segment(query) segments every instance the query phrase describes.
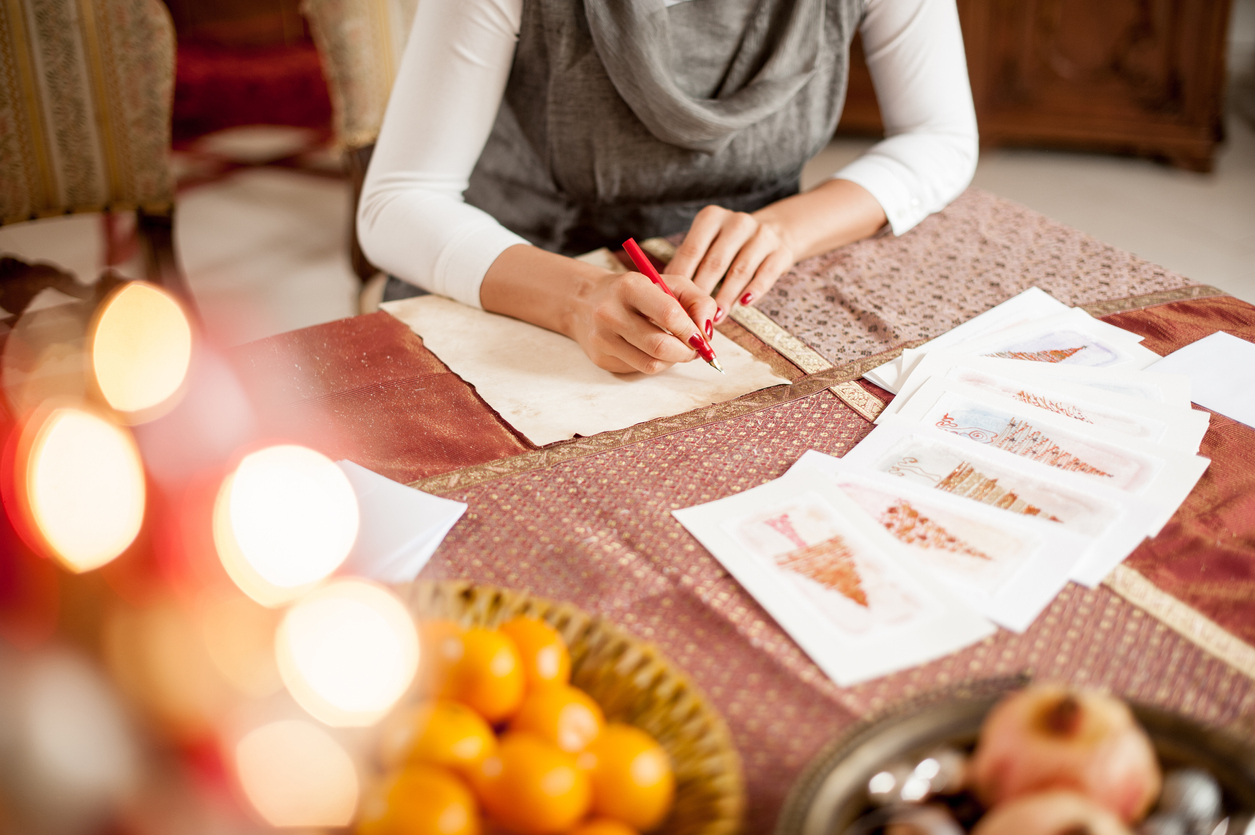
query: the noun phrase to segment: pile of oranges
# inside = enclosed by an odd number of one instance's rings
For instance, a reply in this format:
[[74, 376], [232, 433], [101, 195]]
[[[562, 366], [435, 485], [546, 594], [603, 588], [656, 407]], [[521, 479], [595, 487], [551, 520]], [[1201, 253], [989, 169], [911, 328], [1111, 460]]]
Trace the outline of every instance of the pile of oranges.
[[380, 757], [388, 778], [363, 802], [357, 827], [357, 835], [480, 835], [484, 815], [496, 829], [524, 835], [633, 835], [653, 829], [666, 818], [675, 791], [670, 758], [652, 737], [634, 726], [606, 721], [599, 705], [584, 692], [570, 685], [571, 660], [561, 636], [540, 619], [516, 618], [496, 629], [464, 628], [450, 621], [433, 620], [421, 622], [422, 665], [419, 686], [421, 702], [392, 715], [383, 728]]

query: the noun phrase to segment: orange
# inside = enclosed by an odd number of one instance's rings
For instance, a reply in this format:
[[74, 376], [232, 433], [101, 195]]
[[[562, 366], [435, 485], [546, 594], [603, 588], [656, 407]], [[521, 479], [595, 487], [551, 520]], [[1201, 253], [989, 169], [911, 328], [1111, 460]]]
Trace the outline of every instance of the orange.
[[499, 630], [514, 641], [521, 655], [528, 687], [533, 688], [543, 684], [567, 684], [570, 678], [571, 662], [568, 649], [559, 633], [544, 622], [536, 618], [518, 617], [502, 625]]
[[593, 809], [596, 814], [620, 820], [642, 831], [648, 831], [663, 821], [669, 811], [674, 793], [674, 779], [669, 758], [664, 749], [645, 732], [625, 724], [609, 723], [581, 757], [580, 764], [588, 768], [593, 788]]
[[473, 781], [478, 795], [489, 814], [504, 827], [520, 835], [553, 835], [564, 832], [583, 818], [589, 809], [591, 792], [588, 775], [577, 765], [574, 755], [562, 751], [547, 741], [528, 733], [510, 732], [501, 737], [496, 754], [489, 756], [480, 766]]
[[444, 686], [440, 692], [442, 696], [462, 702], [476, 711], [487, 721], [494, 724], [508, 718], [516, 711], [523, 699], [525, 684], [522, 663], [517, 649], [512, 641], [498, 631], [473, 627], [460, 635], [461, 654], [451, 666]]
[[462, 636], [466, 630], [455, 622], [447, 620], [426, 620], [419, 623], [420, 649], [419, 688], [422, 693], [434, 695], [446, 695], [444, 691], [450, 686], [449, 677], [452, 669], [463, 655]]
[[570, 831], [567, 835], [638, 835], [637, 830], [619, 821], [608, 818], [594, 818], [579, 825]]
[[405, 764], [429, 763], [461, 771], [476, 766], [494, 750], [496, 741], [491, 727], [475, 711], [457, 702], [438, 700], [405, 710], [389, 718], [382, 729], [381, 760], [386, 769], [393, 769]]
[[357, 835], [480, 835], [480, 820], [473, 795], [459, 779], [443, 769], [422, 765], [405, 769], [385, 783], [381, 788], [364, 799], [358, 815]]
[[596, 702], [584, 692], [573, 687], [559, 684], [539, 688], [530, 692], [511, 721], [510, 729], [534, 733], [567, 752], [578, 753], [599, 735], [604, 725], [604, 714]]

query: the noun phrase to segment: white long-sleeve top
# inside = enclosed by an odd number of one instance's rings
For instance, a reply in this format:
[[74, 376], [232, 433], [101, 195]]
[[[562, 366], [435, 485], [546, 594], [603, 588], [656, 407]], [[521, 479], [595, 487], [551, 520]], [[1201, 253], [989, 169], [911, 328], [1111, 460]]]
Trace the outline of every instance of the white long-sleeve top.
[[[359, 201], [357, 225], [359, 239], [366, 256], [381, 269], [431, 292], [479, 307], [480, 286], [490, 265], [507, 247], [528, 242], [462, 199], [471, 173], [488, 139], [506, 87], [520, 27], [523, 0], [424, 0], [420, 1]], [[833, 176], [860, 184], [881, 204], [894, 234], [901, 235], [954, 199], [970, 183], [977, 160], [977, 128], [955, 0], [868, 0], [860, 30], [887, 137]]]

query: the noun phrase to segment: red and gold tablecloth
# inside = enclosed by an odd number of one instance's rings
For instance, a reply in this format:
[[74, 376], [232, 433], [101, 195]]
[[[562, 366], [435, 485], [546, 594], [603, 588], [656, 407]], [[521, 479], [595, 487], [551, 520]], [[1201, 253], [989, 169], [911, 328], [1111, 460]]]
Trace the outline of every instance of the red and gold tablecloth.
[[1145, 345], [1164, 354], [1220, 328], [1255, 342], [1255, 307], [1184, 279], [1007, 202], [975, 190], [901, 239], [876, 238], [799, 265], [759, 306], [765, 317], [741, 318], [761, 341], [734, 324], [728, 329], [759, 353], [791, 341], [795, 382], [726, 403], [623, 430], [534, 449], [514, 432], [386, 312], [330, 323], [244, 346], [234, 360], [252, 386], [272, 430], [434, 493], [467, 502], [469, 507], [422, 575], [466, 578], [575, 602], [656, 643], [697, 681], [726, 717], [744, 760], [749, 796], [747, 832], [770, 829], [795, 775], [827, 740], [857, 720], [921, 693], [975, 679], [1020, 674], [1104, 687], [1124, 696], [1181, 711], [1255, 739], [1255, 430], [1214, 414], [1202, 451], [1214, 462], [1174, 519], [1095, 591], [1070, 585], [1022, 636], [1003, 631], [953, 656], [853, 688], [839, 688], [826, 678], [742, 588], [670, 515], [671, 510], [721, 498], [778, 477], [808, 448], [841, 455], [869, 433], [872, 424], [848, 403], [884, 393], [853, 380], [906, 345], [931, 337], [1034, 284], [1119, 326], [1147, 335]]

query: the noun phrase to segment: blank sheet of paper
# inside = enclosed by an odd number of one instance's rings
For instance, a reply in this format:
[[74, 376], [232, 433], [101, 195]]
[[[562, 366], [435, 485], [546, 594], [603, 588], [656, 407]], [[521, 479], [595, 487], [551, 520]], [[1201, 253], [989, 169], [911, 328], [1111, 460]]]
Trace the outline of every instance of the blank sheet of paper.
[[580, 435], [589, 436], [729, 400], [760, 389], [790, 382], [718, 332], [711, 343], [726, 373], [722, 375], [700, 360], [678, 365], [658, 375], [614, 374], [595, 367], [576, 342], [550, 331], [436, 296], [425, 296], [384, 303], [380, 307], [408, 325], [453, 372], [475, 387], [480, 397], [534, 444], [541, 446]]
[[1255, 344], [1220, 331], [1181, 348], [1146, 369], [1153, 372], [1183, 374], [1190, 380], [1192, 387], [1191, 399], [1195, 403], [1255, 428]]

